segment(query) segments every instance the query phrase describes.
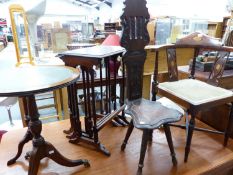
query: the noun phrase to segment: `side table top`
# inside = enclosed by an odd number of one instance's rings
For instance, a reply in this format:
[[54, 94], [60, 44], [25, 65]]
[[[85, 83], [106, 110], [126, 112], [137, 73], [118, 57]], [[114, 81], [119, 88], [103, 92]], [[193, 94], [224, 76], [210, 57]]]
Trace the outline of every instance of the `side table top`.
[[63, 52], [58, 55], [61, 56], [65, 55], [72, 56], [77, 56], [82, 57], [95, 58], [100, 59], [117, 54], [122, 53], [126, 50], [123, 47], [119, 46], [104, 46], [100, 45], [100, 46], [89, 47], [77, 49]]
[[72, 47], [91, 47], [97, 45], [93, 43], [70, 43], [72, 44], [67, 44], [67, 46]]
[[76, 70], [76, 69], [64, 66], [28, 66], [26, 67], [18, 67], [0, 70], [0, 84], [1, 82], [0, 91], [0, 96], [22, 96], [40, 93], [60, 88], [64, 87], [70, 84], [75, 81], [76, 81], [79, 76], [79, 71]]

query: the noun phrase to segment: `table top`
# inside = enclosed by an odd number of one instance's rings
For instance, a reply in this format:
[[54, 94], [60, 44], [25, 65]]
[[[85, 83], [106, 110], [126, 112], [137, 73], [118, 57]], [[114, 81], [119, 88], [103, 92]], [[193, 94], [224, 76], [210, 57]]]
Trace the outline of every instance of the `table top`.
[[58, 56], [68, 55], [69, 56], [75, 56], [91, 58], [100, 59], [114, 55], [119, 54], [124, 52], [126, 50], [123, 47], [119, 46], [105, 46], [99, 45], [101, 46], [97, 46], [91, 47], [83, 48], [67, 51], [61, 53], [60, 52]]
[[56, 57], [44, 57], [40, 58], [36, 58], [34, 62], [35, 64], [35, 65], [39, 66], [37, 65], [42, 66], [48, 66], [52, 65], [50, 66], [56, 66], [54, 65], [59, 66], [64, 66], [65, 64], [60, 58]]
[[76, 47], [89, 47], [97, 45], [93, 43], [70, 43], [72, 44], [67, 44], [67, 46]]
[[11, 68], [5, 69], [0, 70], [0, 80], [1, 84], [0, 89], [0, 96], [4, 97], [11, 96], [23, 96], [50, 91], [67, 86], [77, 80], [79, 76], [79, 71], [76, 70], [76, 69], [64, 66], [35, 66], [27, 65], [29, 66]]

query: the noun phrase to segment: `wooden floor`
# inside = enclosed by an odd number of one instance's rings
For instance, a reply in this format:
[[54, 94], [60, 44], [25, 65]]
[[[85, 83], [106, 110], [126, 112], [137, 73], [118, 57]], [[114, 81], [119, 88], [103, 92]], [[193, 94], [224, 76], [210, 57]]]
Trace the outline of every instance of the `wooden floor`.
[[[142, 133], [139, 129], [134, 129], [128, 144], [124, 152], [120, 150], [121, 143], [128, 127], [113, 127], [110, 125], [105, 127], [101, 132], [100, 139], [105, 146], [112, 152], [110, 158], [92, 148], [82, 144], [78, 145], [69, 144], [63, 133], [62, 134], [63, 129], [69, 128], [69, 120], [59, 122], [44, 124], [42, 134], [46, 140], [52, 143], [66, 158], [75, 159], [84, 158], [90, 161], [91, 167], [87, 168], [82, 166], [70, 168], [61, 166], [46, 158], [42, 160], [39, 172], [42, 175], [94, 175], [132, 175], [136, 174], [137, 166], [139, 158], [141, 138]], [[185, 142], [185, 130], [177, 128], [172, 128], [173, 140], [178, 161], [177, 167], [173, 167], [164, 133], [156, 129], [153, 136], [153, 144], [148, 147], [148, 151], [145, 158], [145, 165], [143, 169], [143, 175], [184, 175], [211, 174], [221, 175], [226, 174], [230, 167], [233, 167], [233, 142], [231, 139], [227, 148], [222, 147], [223, 135], [218, 135], [208, 134], [196, 131], [194, 134], [191, 150], [188, 163], [184, 163], [183, 161]], [[25, 129], [11, 131], [5, 134], [0, 145], [0, 175], [22, 175], [27, 174], [28, 165], [28, 161], [24, 159], [25, 153], [31, 149], [31, 143], [28, 143], [24, 148], [23, 154], [21, 155], [16, 164], [9, 167], [6, 166], [7, 161], [15, 155], [18, 142], [24, 135]], [[228, 173], [229, 175], [233, 173]]]

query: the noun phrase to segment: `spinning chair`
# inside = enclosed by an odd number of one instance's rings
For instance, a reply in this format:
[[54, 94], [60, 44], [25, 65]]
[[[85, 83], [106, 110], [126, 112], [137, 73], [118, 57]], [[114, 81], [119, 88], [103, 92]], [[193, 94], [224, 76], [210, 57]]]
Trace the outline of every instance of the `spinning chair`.
[[146, 57], [146, 53], [144, 49], [145, 45], [149, 43], [149, 36], [147, 31], [146, 26], [149, 20], [149, 16], [148, 11], [145, 5], [147, 2], [139, 0], [134, 1], [131, 5], [136, 4], [134, 7], [130, 6], [130, 0], [125, 1], [126, 6], [123, 14], [121, 18], [123, 29], [123, 34], [121, 40], [121, 45], [126, 48], [126, 52], [123, 57], [123, 62], [125, 63], [127, 72], [126, 74], [127, 90], [127, 108], [125, 112], [131, 116], [132, 118], [123, 143], [120, 150], [124, 150], [134, 127], [141, 129], [143, 133], [141, 145], [141, 150], [137, 173], [140, 174], [142, 173], [143, 164], [148, 142], [152, 140], [152, 132], [153, 130], [163, 126], [170, 150], [173, 164], [176, 165], [177, 163], [172, 140], [170, 129], [168, 124], [170, 123], [179, 121], [183, 115], [183, 110], [178, 106], [167, 98], [163, 98], [157, 101], [153, 101], [147, 100], [142, 98], [142, 86], [143, 68]]
[[[162, 47], [155, 48], [156, 52], [156, 59], [155, 63], [156, 67], [156, 70], [158, 70], [158, 58], [160, 49], [166, 50], [168, 70], [168, 82], [161, 83], [157, 83], [158, 73], [159, 72], [155, 72], [154, 79], [154, 93], [158, 90], [159, 94], [168, 98], [183, 106], [191, 116], [190, 120], [187, 114], [186, 125], [178, 125], [172, 124], [173, 126], [177, 126], [187, 130], [187, 134], [184, 161], [187, 162], [190, 149], [193, 132], [195, 130], [221, 134], [225, 134], [224, 143], [226, 147], [229, 136], [232, 121], [232, 104], [231, 107], [231, 111], [229, 115], [228, 123], [224, 132], [195, 127], [195, 118], [199, 112], [209, 108], [222, 105], [228, 103], [233, 103], [233, 92], [216, 86], [220, 84], [224, 69], [230, 54], [233, 50], [233, 48], [229, 47], [221, 46], [221, 43], [215, 39], [203, 34], [196, 32], [185, 37], [177, 41], [176, 44], [162, 46]], [[216, 55], [216, 59], [213, 65], [213, 67], [208, 79], [207, 83], [194, 79], [195, 73], [196, 57], [202, 52], [211, 52], [215, 51]], [[191, 70], [190, 79], [178, 80], [177, 60], [175, 60], [179, 57], [178, 50], [182, 48], [189, 48], [193, 49], [193, 53], [192, 64]], [[153, 94], [153, 100], [156, 96], [156, 93]], [[156, 84], [158, 84], [158, 89], [156, 89]]]

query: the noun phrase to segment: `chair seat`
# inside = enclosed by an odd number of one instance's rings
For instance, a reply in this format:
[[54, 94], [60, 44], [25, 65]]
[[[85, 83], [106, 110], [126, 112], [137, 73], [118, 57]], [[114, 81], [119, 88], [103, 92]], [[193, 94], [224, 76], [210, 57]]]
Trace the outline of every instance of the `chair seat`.
[[166, 123], [170, 123], [179, 121], [184, 114], [184, 113], [183, 109], [173, 102], [167, 98], [164, 97], [156, 101], [152, 101], [144, 99], [143, 98], [135, 100], [128, 102], [127, 106], [126, 113], [132, 116], [134, 125], [136, 128], [143, 129], [155, 129]]
[[168, 82], [160, 83], [159, 85], [159, 89], [163, 90], [172, 94], [194, 105], [198, 105], [206, 103], [213, 101], [222, 99], [233, 96], [233, 92], [222, 88], [213, 86], [201, 81], [193, 79], [183, 79], [185, 80], [181, 80], [172, 82]]

